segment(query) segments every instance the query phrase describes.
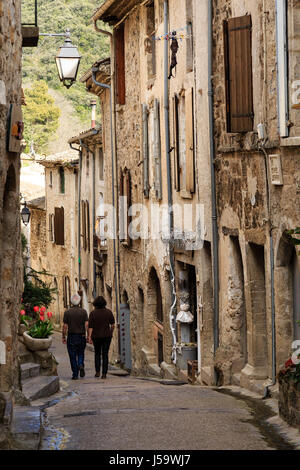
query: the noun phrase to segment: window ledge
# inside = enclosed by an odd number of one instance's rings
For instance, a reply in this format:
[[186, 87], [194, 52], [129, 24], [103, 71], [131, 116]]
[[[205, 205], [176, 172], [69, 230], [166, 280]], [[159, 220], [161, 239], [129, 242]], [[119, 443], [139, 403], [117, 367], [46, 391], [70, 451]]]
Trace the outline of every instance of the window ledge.
[[280, 146], [284, 147], [295, 146], [300, 146], [300, 137], [290, 137], [286, 138], [281, 138], [280, 142]]

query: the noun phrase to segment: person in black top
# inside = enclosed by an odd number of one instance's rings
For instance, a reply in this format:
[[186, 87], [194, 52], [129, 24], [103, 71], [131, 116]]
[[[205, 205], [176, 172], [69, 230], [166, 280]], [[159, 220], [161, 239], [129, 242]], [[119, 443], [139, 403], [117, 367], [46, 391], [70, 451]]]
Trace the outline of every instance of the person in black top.
[[112, 338], [115, 325], [115, 320], [111, 311], [106, 308], [106, 301], [101, 295], [94, 300], [93, 305], [96, 308], [90, 313], [89, 320], [89, 333], [88, 342], [94, 344], [95, 358], [95, 368], [96, 372], [95, 377], [100, 377], [101, 357], [103, 362], [102, 367], [102, 379], [106, 379], [108, 367], [108, 354], [110, 345]]
[[[88, 331], [88, 316], [87, 311], [79, 307], [82, 298], [76, 294], [71, 297], [72, 308], [64, 312], [62, 338], [62, 342], [67, 345], [70, 362], [73, 375], [72, 380], [78, 379], [78, 374], [80, 371], [80, 377], [85, 377], [84, 362], [84, 354], [86, 346], [86, 334]], [[67, 334], [67, 342], [66, 339], [66, 332]]]

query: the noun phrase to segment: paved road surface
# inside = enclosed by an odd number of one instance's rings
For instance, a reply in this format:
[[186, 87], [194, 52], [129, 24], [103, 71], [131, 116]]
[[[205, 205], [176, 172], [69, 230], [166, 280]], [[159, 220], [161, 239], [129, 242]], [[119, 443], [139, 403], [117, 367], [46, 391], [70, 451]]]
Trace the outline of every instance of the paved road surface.
[[117, 377], [109, 374], [106, 381], [94, 378], [93, 352], [86, 350], [86, 377], [75, 381], [70, 380], [71, 374], [66, 348], [61, 342], [59, 334], [55, 336], [52, 350], [59, 362], [59, 372], [62, 391], [47, 400], [53, 400], [49, 407], [45, 408], [47, 429], [42, 444], [42, 450], [56, 449], [99, 450], [257, 450], [275, 449], [277, 443], [271, 439], [265, 439], [259, 428], [253, 424], [253, 416], [246, 402], [231, 396], [221, 394], [213, 389], [189, 385], [177, 386], [163, 385], [157, 382], [130, 377]]

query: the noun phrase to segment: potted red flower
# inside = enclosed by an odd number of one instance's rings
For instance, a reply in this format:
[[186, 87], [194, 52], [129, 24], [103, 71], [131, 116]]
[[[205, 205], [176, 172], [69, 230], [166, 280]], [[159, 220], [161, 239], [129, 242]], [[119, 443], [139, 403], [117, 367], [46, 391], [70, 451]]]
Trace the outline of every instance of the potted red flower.
[[43, 350], [48, 350], [52, 343], [53, 326], [51, 322], [52, 312], [46, 312], [46, 307], [35, 308], [35, 313], [40, 315], [34, 324], [28, 331], [23, 332], [24, 342], [28, 349], [32, 351]]

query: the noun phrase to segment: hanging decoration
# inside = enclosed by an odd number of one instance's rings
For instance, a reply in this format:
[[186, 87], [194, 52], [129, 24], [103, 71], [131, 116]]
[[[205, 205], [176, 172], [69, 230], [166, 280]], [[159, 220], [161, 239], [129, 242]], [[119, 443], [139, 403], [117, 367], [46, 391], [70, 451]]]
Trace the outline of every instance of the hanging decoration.
[[184, 39], [190, 38], [190, 34], [189, 36], [186, 32], [187, 31], [189, 27], [187, 24], [186, 26], [172, 31], [167, 33], [160, 36], [154, 36], [153, 39], [158, 41], [163, 40], [174, 40], [174, 39], [182, 41]]
[[175, 31], [173, 35], [172, 33], [172, 40], [171, 47], [170, 47], [172, 52], [171, 56], [170, 73], [168, 77], [168, 79], [172, 79], [170, 78], [173, 77], [173, 73], [172, 72], [175, 67], [176, 70], [177, 62], [177, 53], [179, 48], [178, 41], [176, 38], [176, 33]]

